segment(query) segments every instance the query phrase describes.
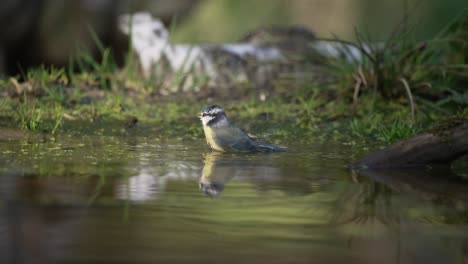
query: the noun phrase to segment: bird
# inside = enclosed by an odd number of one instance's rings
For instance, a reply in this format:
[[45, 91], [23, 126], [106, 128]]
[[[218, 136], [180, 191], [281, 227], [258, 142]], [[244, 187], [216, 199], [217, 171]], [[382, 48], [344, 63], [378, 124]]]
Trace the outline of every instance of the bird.
[[285, 147], [278, 146], [258, 141], [248, 134], [230, 122], [223, 108], [217, 105], [210, 105], [201, 111], [199, 118], [202, 122], [207, 143], [213, 150], [224, 152], [267, 152], [286, 151]]

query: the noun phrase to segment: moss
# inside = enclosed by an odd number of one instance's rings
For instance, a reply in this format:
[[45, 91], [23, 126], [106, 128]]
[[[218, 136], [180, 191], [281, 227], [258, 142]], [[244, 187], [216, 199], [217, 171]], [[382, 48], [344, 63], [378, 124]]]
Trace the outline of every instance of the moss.
[[444, 133], [445, 132], [460, 125], [468, 123], [468, 108], [465, 108], [465, 109], [452, 116], [447, 117], [436, 121], [433, 126], [429, 129], [429, 132], [432, 133], [439, 135], [443, 135]]

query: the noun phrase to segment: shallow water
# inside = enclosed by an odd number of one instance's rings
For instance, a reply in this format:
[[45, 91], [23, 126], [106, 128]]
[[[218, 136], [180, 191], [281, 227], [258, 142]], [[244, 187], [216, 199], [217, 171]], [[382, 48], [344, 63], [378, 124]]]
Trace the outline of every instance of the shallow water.
[[48, 140], [0, 139], [0, 263], [277, 263], [468, 263], [468, 186], [454, 179], [445, 179], [438, 171], [369, 172], [358, 174], [347, 169], [347, 165], [371, 150], [361, 146], [330, 140], [307, 144], [287, 144], [289, 152], [269, 154], [228, 154], [214, 153], [207, 149], [202, 140], [175, 140], [163, 141], [147, 137], [74, 136]]

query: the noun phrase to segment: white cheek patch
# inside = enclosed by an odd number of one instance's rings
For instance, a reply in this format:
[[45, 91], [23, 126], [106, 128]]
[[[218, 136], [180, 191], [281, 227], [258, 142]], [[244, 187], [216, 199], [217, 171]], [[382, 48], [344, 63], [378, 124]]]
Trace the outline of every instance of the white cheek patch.
[[200, 118], [203, 124], [203, 125], [207, 125], [207, 124], [216, 117], [212, 116], [206, 115], [204, 116], [203, 116]]

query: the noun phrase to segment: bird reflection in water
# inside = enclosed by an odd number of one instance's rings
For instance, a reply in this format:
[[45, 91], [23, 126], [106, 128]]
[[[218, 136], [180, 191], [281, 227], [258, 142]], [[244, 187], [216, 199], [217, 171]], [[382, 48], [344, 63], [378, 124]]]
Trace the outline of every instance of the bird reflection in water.
[[205, 156], [203, 171], [202, 169], [202, 175], [199, 180], [199, 188], [201, 192], [210, 197], [216, 197], [220, 195], [224, 190], [224, 184], [234, 177], [236, 173], [236, 166], [227, 166], [230, 164], [226, 164], [226, 160], [222, 160], [222, 153], [217, 152], [213, 152], [209, 153]]
[[241, 181], [253, 181], [259, 184], [265, 184], [269, 182], [275, 182], [280, 180], [281, 176], [281, 170], [275, 164], [274, 155], [265, 155], [237, 154], [217, 152], [213, 152], [206, 154], [201, 177], [199, 179], [199, 190], [206, 195], [210, 197], [217, 197], [225, 190], [225, 184], [233, 179]]

